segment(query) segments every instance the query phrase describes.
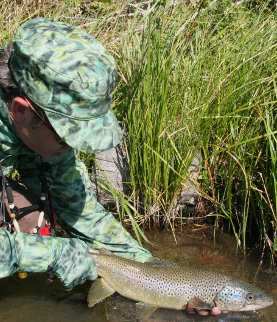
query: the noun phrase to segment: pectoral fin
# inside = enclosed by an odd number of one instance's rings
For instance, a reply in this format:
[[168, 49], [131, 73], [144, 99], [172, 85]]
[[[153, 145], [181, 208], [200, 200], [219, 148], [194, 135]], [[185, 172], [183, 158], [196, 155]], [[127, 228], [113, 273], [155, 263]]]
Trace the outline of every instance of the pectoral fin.
[[100, 278], [97, 279], [97, 280], [93, 282], [91, 287], [88, 293], [87, 299], [88, 307], [90, 308], [104, 300], [106, 298], [112, 295], [112, 294], [116, 292], [106, 283], [104, 279]]
[[187, 303], [186, 308], [188, 312], [192, 312], [190, 311], [195, 310], [198, 312], [202, 312], [204, 316], [205, 311], [210, 311], [213, 307], [212, 305], [206, 302], [205, 302], [199, 298], [198, 297], [194, 297]]
[[211, 310], [213, 306], [210, 304], [206, 302], [205, 302], [199, 298], [197, 297], [192, 298], [188, 303], [187, 306], [191, 308], [193, 308], [199, 310]]
[[147, 320], [157, 309], [157, 307], [143, 303], [144, 302], [139, 302], [137, 303], [136, 304], [136, 318], [139, 322]]

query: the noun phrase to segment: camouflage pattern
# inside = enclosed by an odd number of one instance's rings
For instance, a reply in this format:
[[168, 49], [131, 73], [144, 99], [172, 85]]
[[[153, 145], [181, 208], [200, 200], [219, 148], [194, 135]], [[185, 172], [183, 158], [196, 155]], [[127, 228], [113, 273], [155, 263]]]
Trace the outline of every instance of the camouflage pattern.
[[57, 277], [59, 277], [66, 287], [72, 288], [88, 279], [93, 281], [97, 277], [94, 260], [88, 254], [88, 245], [79, 239], [45, 237], [45, 238], [34, 235], [20, 233], [12, 234], [3, 229], [0, 229], [0, 240], [1, 244], [0, 253], [0, 279], [19, 271], [34, 272], [40, 272], [53, 271]]
[[105, 150], [115, 146], [120, 142], [122, 134], [114, 114], [110, 111], [112, 98], [111, 94], [116, 82], [116, 69], [114, 59], [94, 37], [75, 27], [59, 22], [54, 22], [44, 18], [36, 18], [28, 21], [20, 27], [14, 38], [13, 45], [13, 52], [9, 64], [13, 77], [19, 87], [27, 97], [44, 110], [56, 132], [70, 147], [90, 153]]

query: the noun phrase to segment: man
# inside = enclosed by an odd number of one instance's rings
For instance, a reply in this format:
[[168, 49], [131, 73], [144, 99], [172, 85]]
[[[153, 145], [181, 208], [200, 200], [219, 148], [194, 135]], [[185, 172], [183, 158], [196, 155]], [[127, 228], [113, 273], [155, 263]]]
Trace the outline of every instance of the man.
[[[111, 95], [116, 79], [115, 63], [113, 58], [95, 38], [75, 27], [41, 18], [36, 18], [26, 22], [20, 27], [11, 44], [0, 59], [0, 163], [7, 173], [14, 167], [19, 173], [22, 184], [38, 199], [43, 189], [42, 176], [47, 184], [58, 221], [71, 238], [45, 237], [19, 232], [11, 234], [7, 229], [0, 229], [0, 279], [18, 271], [45, 272], [49, 270], [62, 280], [65, 286], [71, 288], [87, 280], [97, 279], [95, 264], [89, 253], [89, 248], [105, 248], [118, 255], [144, 262], [153, 259], [149, 251], [140, 246], [112, 215], [99, 204], [93, 191], [90, 179], [84, 164], [76, 158], [76, 152], [81, 151], [92, 153], [108, 150], [118, 145], [121, 139], [121, 132], [116, 119], [111, 110]], [[219, 314], [218, 310], [214, 310], [212, 314]]]
[[116, 79], [115, 63], [112, 57], [95, 38], [78, 29], [59, 22], [54, 22], [41, 18], [36, 18], [28, 21], [21, 26], [15, 36], [9, 52], [8, 66], [1, 66], [0, 109], [0, 157], [7, 172], [12, 167], [16, 168], [24, 185], [38, 197], [42, 188], [40, 178], [42, 173], [47, 182], [59, 224], [67, 231], [72, 238], [44, 238], [34, 235], [20, 233], [12, 234], [2, 228], [0, 232], [0, 259], [0, 277], [5, 277], [17, 271], [41, 272], [50, 270], [60, 278], [67, 287], [72, 287], [88, 279], [96, 279], [95, 264], [87, 252], [90, 247], [108, 249], [116, 254], [144, 262], [151, 258], [151, 254], [139, 245], [114, 217], [99, 204], [91, 187], [90, 179], [84, 164], [76, 158], [76, 151], [84, 151], [90, 153], [106, 150], [115, 146], [120, 142], [121, 132], [116, 119], [111, 110], [111, 95]]

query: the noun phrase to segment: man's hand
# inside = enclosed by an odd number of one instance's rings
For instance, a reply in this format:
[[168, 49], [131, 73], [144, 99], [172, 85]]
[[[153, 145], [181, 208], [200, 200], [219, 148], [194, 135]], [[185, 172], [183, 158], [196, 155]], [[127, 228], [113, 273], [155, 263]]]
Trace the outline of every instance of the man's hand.
[[87, 280], [94, 280], [97, 278], [96, 265], [91, 255], [90, 257], [88, 251], [89, 249], [85, 242], [75, 238], [70, 239], [61, 239], [66, 242], [55, 255], [56, 259], [53, 264], [49, 267], [51, 271], [61, 280], [68, 289], [70, 289], [78, 285], [83, 283]]

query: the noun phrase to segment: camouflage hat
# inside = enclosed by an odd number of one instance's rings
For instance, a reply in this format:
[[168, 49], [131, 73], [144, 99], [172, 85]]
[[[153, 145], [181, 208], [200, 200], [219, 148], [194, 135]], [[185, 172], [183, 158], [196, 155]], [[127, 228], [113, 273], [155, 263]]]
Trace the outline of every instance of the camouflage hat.
[[10, 69], [17, 84], [27, 97], [44, 110], [50, 122], [60, 137], [70, 146], [76, 149], [88, 152], [94, 152], [106, 150], [117, 145], [121, 139], [121, 130], [114, 115], [111, 110], [111, 94], [116, 82], [115, 62], [113, 58], [99, 42], [92, 36], [78, 28], [60, 22], [56, 22], [43, 18], [36, 18], [28, 21], [21, 26], [15, 36], [13, 43], [13, 51], [9, 63]]

